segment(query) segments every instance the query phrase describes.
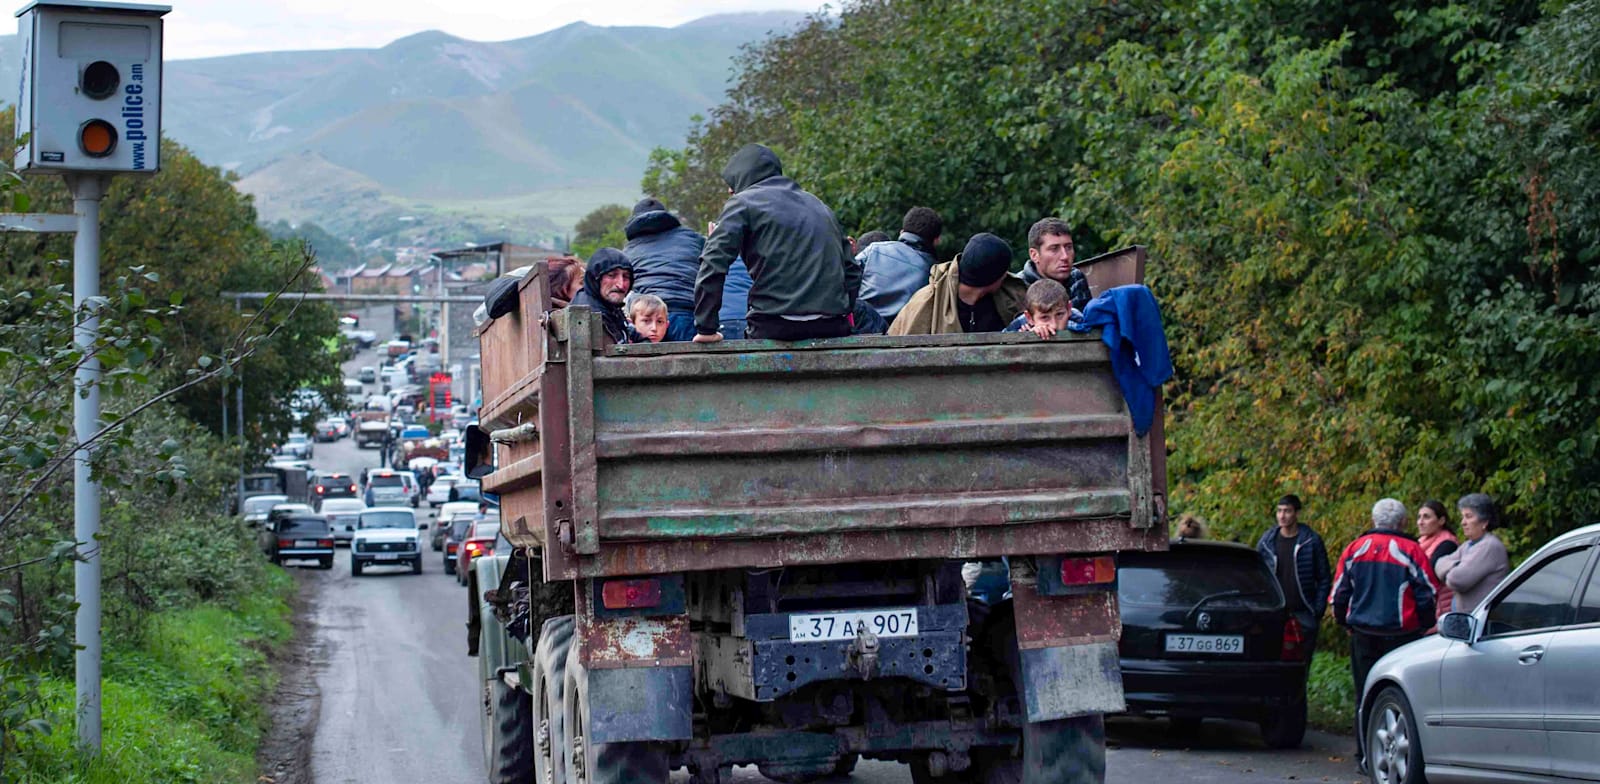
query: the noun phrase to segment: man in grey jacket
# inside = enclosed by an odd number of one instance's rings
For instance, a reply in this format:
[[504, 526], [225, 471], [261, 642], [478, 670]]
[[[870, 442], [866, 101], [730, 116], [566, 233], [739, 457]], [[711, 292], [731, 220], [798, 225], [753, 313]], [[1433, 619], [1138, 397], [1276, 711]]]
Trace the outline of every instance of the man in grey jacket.
[[942, 219], [932, 208], [914, 206], [904, 217], [897, 241], [876, 243], [865, 247], [855, 258], [863, 266], [860, 299], [882, 317], [887, 328], [914, 293], [928, 284], [932, 267], [936, 262], [934, 251], [942, 232]]
[[705, 237], [684, 225], [656, 198], [646, 198], [636, 204], [623, 230], [628, 242], [622, 250], [633, 264], [633, 292], [656, 295], [666, 303], [668, 311], [667, 341], [689, 341], [695, 334], [693, 317], [695, 282]]
[[862, 276], [843, 231], [830, 208], [783, 174], [780, 161], [772, 150], [756, 143], [740, 148], [721, 173], [731, 193], [702, 252], [695, 292], [695, 342], [721, 341], [719, 312], [729, 265], [742, 256], [753, 280], [748, 303], [747, 338], [789, 341], [850, 335], [848, 315], [854, 308]]

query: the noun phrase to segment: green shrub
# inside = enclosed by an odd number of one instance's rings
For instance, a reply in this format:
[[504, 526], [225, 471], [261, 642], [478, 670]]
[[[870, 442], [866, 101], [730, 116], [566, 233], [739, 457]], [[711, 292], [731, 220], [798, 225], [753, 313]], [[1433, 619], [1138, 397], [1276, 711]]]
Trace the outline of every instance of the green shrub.
[[1354, 689], [1348, 656], [1320, 649], [1314, 656], [1307, 686], [1308, 720], [1311, 725], [1323, 730], [1345, 734], [1350, 734], [1354, 725]]

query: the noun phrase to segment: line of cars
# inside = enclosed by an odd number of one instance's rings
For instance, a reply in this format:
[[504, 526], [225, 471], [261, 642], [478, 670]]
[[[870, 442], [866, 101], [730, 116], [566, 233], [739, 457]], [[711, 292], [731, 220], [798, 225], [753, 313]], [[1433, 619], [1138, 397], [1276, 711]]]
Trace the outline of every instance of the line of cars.
[[322, 569], [332, 569], [336, 547], [341, 544], [349, 546], [352, 575], [360, 576], [367, 567], [392, 565], [407, 566], [415, 573], [421, 573], [423, 560], [419, 540], [426, 530], [426, 524], [419, 526], [413, 509], [421, 497], [415, 477], [408, 471], [376, 469], [369, 471], [365, 498], [356, 480], [343, 472], [319, 471], [311, 475], [305, 498], [309, 503], [298, 502], [283, 494], [262, 494], [244, 499], [239, 511], [246, 525], [257, 529], [258, 544], [263, 553], [276, 565], [294, 561], [314, 561]]

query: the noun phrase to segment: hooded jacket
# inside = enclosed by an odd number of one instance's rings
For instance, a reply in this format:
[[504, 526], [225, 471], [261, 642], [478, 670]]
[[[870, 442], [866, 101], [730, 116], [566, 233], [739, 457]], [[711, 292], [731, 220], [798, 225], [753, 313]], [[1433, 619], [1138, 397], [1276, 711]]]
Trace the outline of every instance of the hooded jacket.
[[734, 194], [727, 200], [700, 257], [694, 308], [697, 333], [711, 334], [717, 331], [726, 275], [733, 261], [742, 256], [753, 280], [749, 296], [748, 313], [769, 316], [844, 316], [852, 311], [860, 285], [861, 269], [850, 253], [841, 228], [830, 208], [783, 175], [778, 156], [763, 145], [749, 144], [735, 154], [721, 174]]
[[[959, 254], [956, 260], [936, 265], [932, 268], [928, 284], [916, 292], [899, 312], [889, 330], [888, 335], [909, 335], [959, 333], [963, 332], [957, 306], [959, 291]], [[1006, 272], [1002, 286], [991, 295], [1000, 318], [1008, 322], [1025, 308], [1027, 286], [1019, 276]]]
[[706, 241], [702, 235], [683, 225], [679, 219], [666, 210], [650, 210], [634, 214], [625, 225], [624, 231], [627, 241], [623, 251], [632, 263], [634, 272], [633, 290], [661, 298], [672, 311], [691, 311], [694, 306], [695, 282], [699, 267], [699, 257]]
[[620, 305], [612, 305], [601, 296], [601, 281], [605, 274], [617, 269], [632, 269], [632, 264], [622, 252], [613, 248], [601, 248], [591, 256], [585, 272], [583, 289], [574, 296], [571, 306], [586, 306], [600, 315], [607, 335], [614, 341], [620, 344], [640, 341], [640, 337], [627, 322]]
[[855, 257], [862, 267], [860, 298], [886, 320], [893, 320], [913, 295], [928, 283], [931, 269], [936, 262], [934, 256], [925, 249], [922, 238], [910, 232], [902, 232], [897, 241], [873, 243]]
[[[1069, 279], [1065, 284], [1072, 307], [1083, 310], [1092, 298], [1092, 294], [1085, 273], [1073, 266], [1070, 271]], [[1025, 265], [1021, 273], [1024, 282], [1030, 286], [1042, 278], [1031, 258]]]

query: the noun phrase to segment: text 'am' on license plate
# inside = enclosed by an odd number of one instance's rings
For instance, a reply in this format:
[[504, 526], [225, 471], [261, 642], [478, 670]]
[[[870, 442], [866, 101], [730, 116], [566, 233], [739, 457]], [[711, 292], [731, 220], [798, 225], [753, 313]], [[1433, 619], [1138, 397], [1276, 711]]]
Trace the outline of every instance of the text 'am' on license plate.
[[811, 614], [796, 614], [790, 616], [790, 641], [821, 641], [854, 640], [863, 630], [879, 637], [909, 637], [918, 635], [918, 617], [916, 608], [891, 609], [860, 611], [841, 611]]
[[1179, 653], [1243, 654], [1243, 635], [1215, 635], [1167, 634], [1165, 644], [1166, 652]]

